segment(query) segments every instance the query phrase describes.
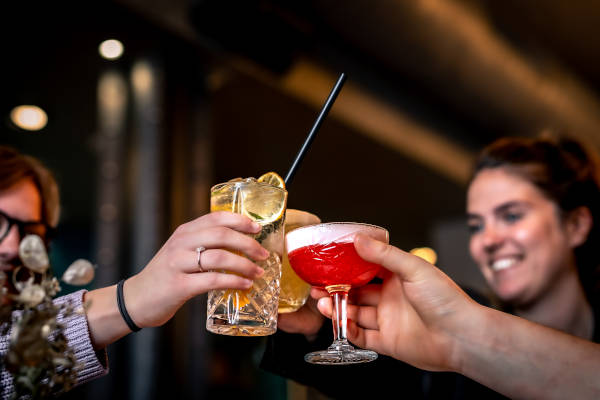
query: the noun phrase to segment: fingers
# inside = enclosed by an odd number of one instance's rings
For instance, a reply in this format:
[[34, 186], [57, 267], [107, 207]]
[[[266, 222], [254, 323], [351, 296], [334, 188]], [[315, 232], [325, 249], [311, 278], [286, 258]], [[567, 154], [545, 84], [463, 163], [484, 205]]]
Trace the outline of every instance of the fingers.
[[226, 250], [220, 249], [209, 249], [204, 251], [200, 255], [200, 267], [197, 262], [197, 253], [187, 252], [186, 258], [188, 262], [182, 267], [183, 271], [189, 273], [213, 270], [223, 270], [240, 274], [248, 278], [253, 279], [263, 276], [264, 270], [256, 264], [247, 258], [238, 255]]
[[212, 212], [180, 226], [180, 229], [186, 232], [195, 232], [202, 229], [219, 226], [227, 227], [241, 232], [254, 234], [260, 232], [261, 228], [259, 224], [253, 221], [248, 217], [244, 215], [236, 213], [221, 211], [216, 212]]
[[363, 234], [358, 234], [354, 241], [356, 250], [361, 257], [367, 261], [381, 265], [385, 268], [400, 275], [403, 280], [409, 281], [413, 281], [419, 278], [422, 273], [432, 268], [430, 264], [418, 257], [402, 251], [397, 248], [371, 238]]
[[212, 272], [208, 272], [195, 274], [190, 274], [186, 275], [185, 283], [189, 289], [189, 293], [193, 296], [208, 292], [210, 290], [238, 289], [243, 290], [249, 289], [252, 285], [252, 280], [247, 279], [233, 274], [228, 274], [210, 271]]
[[[353, 321], [361, 327], [369, 329], [378, 329], [379, 326], [377, 320], [377, 308], [373, 306], [359, 306], [351, 304], [347, 304], [347, 317], [348, 321]], [[331, 318], [332, 314], [332, 303], [330, 298], [322, 298], [318, 301], [317, 306], [318, 310], [326, 317]]]
[[357, 289], [353, 289], [350, 293], [352, 303], [367, 306], [377, 306], [380, 302], [382, 286], [381, 284], [370, 284], [363, 287]]
[[195, 232], [179, 232], [174, 236], [175, 240], [174, 245], [180, 248], [184, 248], [193, 251], [199, 246], [203, 246], [207, 249], [227, 249], [243, 253], [255, 260], [264, 260], [269, 256], [269, 252], [265, 249], [253, 238], [228, 227], [220, 226], [206, 228]]
[[297, 333], [304, 334], [309, 340], [313, 340], [324, 323], [325, 318], [316, 310], [315, 300], [309, 299], [305, 305], [295, 312], [279, 314], [278, 317], [278, 328], [285, 332], [292, 333]]
[[380, 331], [375, 329], [366, 329], [359, 326], [353, 321], [348, 321], [347, 330], [347, 336], [348, 340], [357, 346], [361, 348], [370, 349], [377, 352], [381, 354], [385, 354], [382, 350], [378, 344], [382, 342], [382, 339], [380, 335]]
[[317, 305], [318, 310], [324, 315], [329, 318], [331, 318], [332, 312], [332, 303], [331, 298], [327, 297], [323, 297], [318, 300]]
[[328, 292], [324, 289], [319, 288], [315, 287], [311, 287], [311, 289], [310, 296], [315, 299], [319, 299], [323, 297], [329, 297], [329, 296]]

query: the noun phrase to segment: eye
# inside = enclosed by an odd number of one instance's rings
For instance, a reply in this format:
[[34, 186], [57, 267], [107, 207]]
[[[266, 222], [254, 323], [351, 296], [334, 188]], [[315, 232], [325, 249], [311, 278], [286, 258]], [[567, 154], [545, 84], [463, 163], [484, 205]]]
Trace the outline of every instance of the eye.
[[467, 222], [467, 228], [470, 235], [473, 235], [479, 232], [483, 229], [483, 224], [482, 222], [474, 221], [471, 221]]
[[523, 218], [523, 213], [519, 212], [506, 212], [503, 216], [503, 220], [507, 222], [508, 223], [513, 223], [518, 221]]

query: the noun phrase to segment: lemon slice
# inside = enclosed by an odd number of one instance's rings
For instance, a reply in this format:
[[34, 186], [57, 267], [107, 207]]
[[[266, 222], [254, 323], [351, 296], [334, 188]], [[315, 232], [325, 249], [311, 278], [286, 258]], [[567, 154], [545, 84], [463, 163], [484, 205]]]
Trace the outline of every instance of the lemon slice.
[[283, 178], [275, 172], [270, 171], [266, 173], [259, 177], [257, 181], [267, 183], [273, 186], [279, 187], [280, 188], [285, 189], [285, 182]]
[[285, 190], [285, 183], [282, 177], [274, 172], [267, 172], [258, 178], [257, 182], [266, 183], [278, 189], [266, 190], [263, 188], [256, 191], [249, 191], [245, 193], [242, 208], [242, 213], [262, 225], [270, 224], [282, 218], [285, 212], [287, 196], [282, 196], [280, 189]]

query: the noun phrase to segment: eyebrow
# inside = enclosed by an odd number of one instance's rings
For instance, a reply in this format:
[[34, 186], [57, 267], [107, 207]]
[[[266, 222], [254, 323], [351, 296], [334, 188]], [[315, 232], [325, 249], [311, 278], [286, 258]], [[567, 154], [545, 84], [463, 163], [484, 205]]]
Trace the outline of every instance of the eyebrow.
[[[523, 205], [524, 201], [511, 201], [504, 203], [497, 207], [493, 210], [494, 214], [502, 213], [514, 207], [518, 207]], [[480, 214], [466, 213], [466, 218], [469, 219], [481, 218]]]

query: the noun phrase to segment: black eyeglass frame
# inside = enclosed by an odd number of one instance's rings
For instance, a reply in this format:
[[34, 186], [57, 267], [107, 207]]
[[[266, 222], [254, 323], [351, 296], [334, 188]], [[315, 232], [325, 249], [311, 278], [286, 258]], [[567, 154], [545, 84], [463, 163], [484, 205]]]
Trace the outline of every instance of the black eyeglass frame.
[[0, 210], [0, 216], [4, 217], [8, 222], [8, 227], [5, 232], [0, 234], [0, 243], [7, 237], [14, 224], [17, 225], [19, 232], [20, 238], [22, 239], [26, 233], [29, 233], [26, 228], [27, 226], [38, 225], [44, 226], [45, 230], [45, 234], [41, 239], [47, 244], [54, 233], [54, 229], [46, 223], [42, 221], [25, 221], [11, 217], [4, 212]]

